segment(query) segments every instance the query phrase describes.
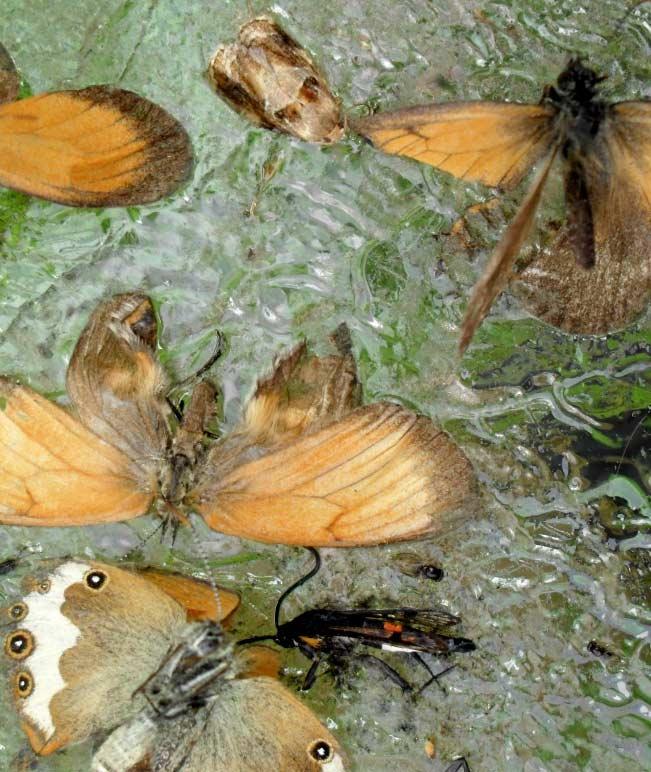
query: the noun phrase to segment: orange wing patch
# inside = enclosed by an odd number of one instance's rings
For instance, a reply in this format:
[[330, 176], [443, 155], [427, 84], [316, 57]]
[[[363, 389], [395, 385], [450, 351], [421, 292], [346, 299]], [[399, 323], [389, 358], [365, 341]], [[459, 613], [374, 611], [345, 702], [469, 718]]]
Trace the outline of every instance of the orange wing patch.
[[160, 107], [131, 92], [102, 86], [95, 86], [82, 90], [49, 93], [0, 106], [0, 184], [36, 196], [72, 206], [126, 206], [153, 201], [173, 191], [189, 172], [191, 151], [188, 137], [181, 125]]
[[0, 515], [0, 522], [7, 524], [55, 526], [85, 524], [128, 519], [146, 513], [154, 496], [139, 479], [131, 461], [119, 451], [87, 430], [68, 413], [29, 389], [0, 378]]
[[459, 178], [505, 188], [514, 187], [549, 148], [552, 139], [554, 110], [541, 105], [483, 102], [462, 102], [416, 107], [379, 114], [352, 122], [351, 129], [369, 139], [375, 146], [387, 153], [406, 156], [438, 168]]
[[206, 621], [221, 622], [227, 619], [238, 607], [240, 603], [240, 598], [238, 594], [220, 587], [217, 588], [218, 598], [211, 584], [176, 573], [166, 572], [148, 568], [138, 570], [139, 574], [156, 585], [160, 589], [179, 603], [186, 609], [189, 621]]
[[194, 503], [210, 527], [222, 532], [266, 542], [311, 546], [361, 546], [417, 537], [442, 531], [456, 519], [450, 512], [461, 506], [473, 489], [473, 474], [469, 463], [448, 437], [429, 421], [393, 404], [376, 403], [359, 409], [343, 419], [296, 441], [271, 450], [261, 458], [230, 469], [220, 467], [220, 447], [216, 447], [211, 454], [205, 480], [193, 494]]
[[279, 654], [275, 651], [265, 646], [252, 646], [243, 651], [238, 654], [238, 663], [241, 669], [238, 674], [238, 678], [253, 678], [257, 677], [280, 678], [281, 661]]

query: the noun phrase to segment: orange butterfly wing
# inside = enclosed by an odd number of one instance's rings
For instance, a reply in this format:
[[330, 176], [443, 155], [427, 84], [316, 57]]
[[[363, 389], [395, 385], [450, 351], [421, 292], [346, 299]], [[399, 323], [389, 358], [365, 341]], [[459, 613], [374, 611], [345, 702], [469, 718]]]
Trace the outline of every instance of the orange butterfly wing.
[[406, 156], [435, 167], [464, 180], [481, 182], [487, 185], [508, 188], [514, 187], [549, 148], [553, 133], [553, 122], [556, 112], [553, 108], [541, 105], [470, 101], [466, 102], [428, 105], [378, 114], [351, 122], [351, 128], [386, 153]]
[[180, 574], [149, 568], [136, 570], [138, 574], [152, 583], [183, 606], [187, 610], [188, 620], [193, 622], [204, 621], [223, 622], [240, 606], [240, 598], [238, 594], [220, 587], [214, 587], [209, 583]]
[[131, 92], [104, 86], [95, 86], [77, 91], [54, 92], [0, 105], [0, 184], [36, 196], [71, 206], [122, 206], [140, 204], [156, 200], [172, 192], [187, 175], [191, 161], [191, 148], [187, 134], [180, 124], [160, 107]]
[[584, 160], [588, 189], [593, 214], [596, 257], [594, 266], [588, 270], [577, 265], [567, 226], [563, 226], [550, 246], [535, 252], [514, 284], [514, 292], [534, 315], [553, 325], [573, 333], [604, 334], [627, 326], [645, 309], [651, 296], [651, 103], [635, 101], [613, 104], [607, 116], [602, 139], [595, 145], [594, 152]]
[[125, 520], [146, 513], [154, 496], [128, 457], [90, 432], [65, 411], [26, 387], [17, 385], [4, 378], [0, 378], [0, 523], [26, 526], [83, 525], [100, 522]]
[[213, 449], [203, 481], [193, 493], [192, 502], [211, 527], [219, 531], [265, 542], [312, 546], [359, 546], [412, 538], [442, 531], [458, 519], [451, 513], [464, 503], [473, 489], [473, 475], [469, 462], [448, 437], [424, 417], [420, 417], [395, 404], [376, 403], [355, 410], [345, 418], [267, 452], [259, 459], [233, 464], [227, 453], [223, 459], [220, 445]]

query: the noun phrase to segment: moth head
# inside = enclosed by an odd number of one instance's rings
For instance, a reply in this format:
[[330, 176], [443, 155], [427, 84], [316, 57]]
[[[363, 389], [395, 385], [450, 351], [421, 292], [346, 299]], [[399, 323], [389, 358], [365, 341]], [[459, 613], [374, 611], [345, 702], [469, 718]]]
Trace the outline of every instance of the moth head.
[[560, 97], [578, 104], [584, 104], [594, 99], [598, 92], [598, 85], [605, 80], [607, 76], [600, 76], [593, 70], [583, 64], [579, 58], [572, 58], [557, 79], [557, 91]]

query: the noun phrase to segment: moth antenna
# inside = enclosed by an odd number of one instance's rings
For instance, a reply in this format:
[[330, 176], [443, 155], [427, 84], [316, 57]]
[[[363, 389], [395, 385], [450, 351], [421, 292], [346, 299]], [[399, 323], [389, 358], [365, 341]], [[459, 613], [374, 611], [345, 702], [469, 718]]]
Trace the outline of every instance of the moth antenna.
[[225, 349], [225, 339], [222, 333], [218, 330], [216, 343], [213, 352], [205, 363], [199, 367], [199, 369], [174, 385], [174, 388], [186, 385], [195, 381], [202, 377], [205, 373], [209, 371], [216, 362], [223, 356]]
[[615, 474], [618, 474], [621, 468], [622, 463], [626, 455], [632, 441], [636, 434], [651, 411], [651, 408], [647, 408], [646, 414], [642, 416], [629, 436], [624, 447], [616, 468]]
[[179, 425], [182, 421], [183, 417], [183, 412], [181, 408], [174, 403], [170, 397], [166, 397], [166, 402], [173, 414]]
[[188, 518], [193, 540], [199, 557], [203, 565], [204, 570], [208, 578], [208, 581], [215, 597], [218, 619], [223, 618], [223, 607], [216, 582], [210, 568], [208, 558], [192, 518]]
[[[169, 392], [172, 393], [179, 388], [197, 381], [220, 359], [224, 352], [224, 337], [221, 332], [218, 332], [215, 348], [208, 360], [195, 372], [175, 384]], [[168, 394], [165, 398], [167, 404], [179, 425], [183, 423], [185, 408], [183, 398], [177, 405]], [[219, 439], [219, 436], [204, 428], [204, 435], [213, 439]]]
[[[305, 547], [313, 556], [315, 560], [315, 565], [309, 572], [300, 578], [282, 593], [276, 604], [274, 615], [274, 623], [277, 632], [280, 625], [280, 613], [282, 605], [286, 598], [299, 587], [315, 575], [320, 569], [322, 560], [318, 551], [312, 547]], [[269, 640], [275, 640], [275, 635], [265, 635], [246, 638], [237, 642], [237, 645], [241, 645]]]
[[[313, 556], [315, 560], [315, 565], [310, 571], [295, 582], [282, 593], [276, 604], [274, 615], [274, 623], [277, 632], [280, 625], [280, 611], [283, 603], [286, 598], [299, 587], [315, 575], [320, 570], [321, 564], [321, 558], [319, 552], [313, 547], [305, 547]], [[275, 635], [265, 635], [246, 638], [237, 642], [237, 645], [241, 645], [259, 642], [269, 640], [275, 640]]]
[[139, 546], [142, 547], [146, 545], [161, 529], [164, 529], [165, 524], [165, 520], [161, 518], [153, 529], [148, 535], [142, 538]]
[[311, 578], [320, 570], [322, 561], [318, 550], [312, 547], [305, 547], [313, 556], [315, 560], [315, 565], [310, 571], [294, 583], [282, 593], [276, 605], [274, 617], [274, 622], [277, 630], [279, 626], [280, 614], [281, 607], [283, 603], [289, 595]]

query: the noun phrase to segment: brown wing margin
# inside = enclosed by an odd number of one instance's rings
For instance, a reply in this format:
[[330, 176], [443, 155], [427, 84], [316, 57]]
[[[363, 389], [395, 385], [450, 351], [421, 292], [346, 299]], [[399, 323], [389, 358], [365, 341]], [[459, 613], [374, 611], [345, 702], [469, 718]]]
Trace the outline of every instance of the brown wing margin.
[[212, 452], [204, 479], [193, 495], [193, 502], [210, 527], [223, 532], [265, 542], [312, 546], [360, 546], [413, 538], [443, 531], [457, 520], [474, 487], [474, 475], [467, 459], [448, 437], [425, 418], [390, 403], [376, 403], [358, 409], [342, 420], [269, 452], [261, 458], [241, 465], [221, 476], [218, 447]]
[[587, 157], [586, 170], [588, 189], [593, 212], [596, 256], [594, 265], [589, 271], [577, 265], [567, 227], [563, 226], [549, 246], [532, 253], [525, 268], [514, 283], [513, 292], [534, 315], [550, 324], [576, 334], [605, 334], [628, 326], [645, 310], [651, 297], [651, 102], [631, 101], [612, 105], [604, 126], [603, 139], [595, 148], [595, 155]]
[[13, 61], [6, 49], [0, 43], [0, 104], [13, 101], [17, 98], [19, 92], [20, 80]]
[[511, 188], [518, 184], [535, 163], [547, 152], [553, 139], [555, 110], [547, 106], [539, 105], [475, 101], [428, 105], [378, 114], [363, 119], [351, 120], [350, 128], [370, 140], [375, 146], [387, 153], [406, 156], [440, 169], [461, 179], [481, 182], [487, 185]]
[[131, 92], [106, 86], [93, 86], [82, 90], [55, 92], [0, 105], [0, 184], [29, 194], [72, 206], [122, 206], [142, 204], [156, 200], [172, 192], [188, 174], [192, 156], [189, 138], [181, 125], [161, 107]]
[[99, 439], [63, 410], [29, 389], [0, 378], [0, 523], [27, 526], [61, 526], [125, 520], [143, 514], [148, 510], [153, 496], [138, 479], [129, 459], [115, 448]]

